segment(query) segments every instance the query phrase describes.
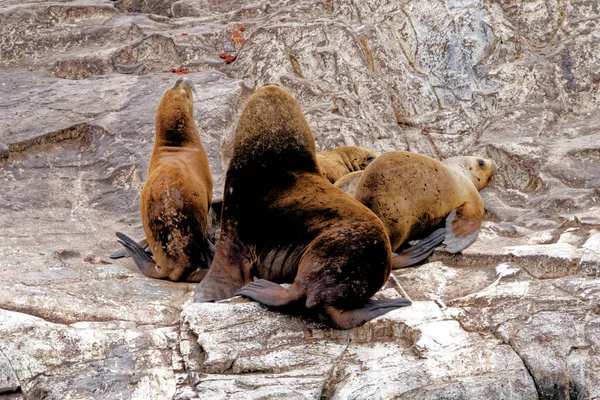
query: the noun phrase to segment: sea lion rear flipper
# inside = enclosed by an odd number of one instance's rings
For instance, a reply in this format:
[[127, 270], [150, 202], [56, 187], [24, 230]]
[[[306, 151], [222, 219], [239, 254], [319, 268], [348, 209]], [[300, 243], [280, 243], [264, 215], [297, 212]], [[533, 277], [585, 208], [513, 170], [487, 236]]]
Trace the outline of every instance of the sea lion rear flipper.
[[458, 253], [474, 242], [477, 237], [481, 225], [482, 205], [480, 210], [478, 205], [470, 203], [465, 203], [458, 208], [452, 211], [448, 216], [446, 220], [446, 236], [443, 243], [447, 245], [447, 250], [451, 253]]
[[[113, 259], [117, 259], [125, 257], [130, 257], [129, 253], [128, 253], [126, 248], [122, 248], [122, 249], [116, 251], [110, 254], [109, 258]], [[143, 248], [146, 253], [150, 256], [152, 256], [152, 253], [150, 249], [147, 240], [145, 238], [138, 242], [139, 246]]]
[[342, 329], [349, 329], [363, 324], [368, 321], [400, 307], [410, 306], [413, 303], [408, 299], [386, 299], [384, 300], [370, 300], [365, 303], [364, 307], [350, 310], [341, 310], [332, 306], [326, 307], [325, 312], [329, 318], [332, 326]]
[[140, 245], [124, 234], [120, 232], [116, 232], [116, 236], [119, 238], [118, 242], [123, 245], [138, 267], [145, 275], [152, 278], [161, 279], [166, 278], [169, 274], [167, 270], [163, 271], [145, 251]]
[[245, 285], [234, 294], [236, 295], [240, 295], [259, 302], [270, 307], [282, 307], [291, 305], [301, 299], [301, 295], [291, 287], [287, 289], [273, 282], [263, 279], [259, 279]]
[[202, 281], [202, 280], [206, 275], [208, 271], [208, 268], [197, 268], [196, 270], [189, 275], [183, 280], [186, 282], [197, 283]]
[[393, 253], [392, 264], [392, 269], [398, 269], [407, 267], [415, 264], [427, 258], [434, 250], [438, 245], [444, 241], [446, 233], [445, 228], [440, 228], [421, 241], [398, 254]]
[[196, 283], [201, 282], [208, 272], [210, 266], [214, 257], [216, 250], [216, 248], [212, 242], [207, 238], [205, 238], [206, 249], [203, 253], [201, 257], [203, 260], [202, 264], [206, 267], [199, 267], [185, 278], [184, 281]]

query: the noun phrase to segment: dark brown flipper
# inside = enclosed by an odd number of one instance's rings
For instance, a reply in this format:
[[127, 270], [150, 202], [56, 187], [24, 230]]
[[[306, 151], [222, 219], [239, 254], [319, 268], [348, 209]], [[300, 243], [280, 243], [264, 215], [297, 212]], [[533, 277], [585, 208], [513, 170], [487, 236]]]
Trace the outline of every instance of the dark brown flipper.
[[478, 204], [465, 203], [461, 206], [449, 214], [446, 220], [446, 234], [444, 242], [447, 247], [447, 251], [451, 253], [458, 253], [473, 243], [477, 238], [481, 224], [481, 216], [484, 212], [479, 210]]
[[235, 229], [225, 227], [221, 234], [221, 238], [211, 265], [206, 275], [197, 287], [194, 296], [194, 302], [213, 302], [233, 297], [235, 292], [241, 288], [245, 282], [249, 282], [251, 279], [250, 275], [252, 267], [248, 249], [240, 243]]
[[407, 299], [386, 299], [384, 300], [370, 300], [365, 303], [364, 307], [350, 310], [341, 310], [332, 306], [326, 307], [325, 312], [326, 321], [335, 328], [344, 329], [349, 329], [363, 324], [368, 321], [384, 314], [397, 308], [409, 306], [413, 303]]
[[221, 220], [222, 208], [223, 204], [223, 200], [222, 198], [220, 199], [214, 199], [211, 204], [211, 207], [215, 214], [217, 218], [217, 222]]
[[195, 271], [185, 278], [185, 282], [197, 283], [202, 281], [202, 280], [206, 275], [208, 271], [208, 268], [199, 268], [195, 270]]
[[292, 288], [287, 289], [273, 282], [264, 279], [260, 279], [253, 282], [248, 283], [236, 292], [235, 295], [240, 295], [259, 302], [270, 307], [281, 307], [290, 306], [302, 299], [301, 293], [295, 292]]
[[121, 232], [116, 232], [116, 236], [121, 240], [117, 241], [124, 246], [140, 270], [147, 276], [158, 279], [163, 279], [169, 276], [168, 271], [162, 271], [161, 267], [157, 266], [153, 259], [145, 252], [143, 248], [130, 238]]
[[436, 247], [443, 242], [446, 236], [446, 231], [444, 228], [440, 228], [421, 241], [398, 254], [393, 253], [392, 264], [392, 269], [401, 269], [415, 264], [429, 257]]
[[205, 238], [205, 243], [207, 248], [207, 252], [205, 255], [205, 259], [202, 265], [206, 265], [206, 268], [198, 268], [184, 279], [185, 282], [189, 282], [196, 283], [201, 282], [208, 272], [210, 266], [214, 257], [216, 250], [216, 248], [212, 242], [207, 238]]
[[[109, 258], [113, 259], [117, 259], [125, 257], [129, 257], [129, 253], [128, 253], [126, 248], [125, 248], [118, 250], [110, 254]], [[149, 247], [148, 243], [146, 239], [144, 239], [136, 243], [143, 248], [146, 253], [150, 256], [152, 256], [152, 253]]]

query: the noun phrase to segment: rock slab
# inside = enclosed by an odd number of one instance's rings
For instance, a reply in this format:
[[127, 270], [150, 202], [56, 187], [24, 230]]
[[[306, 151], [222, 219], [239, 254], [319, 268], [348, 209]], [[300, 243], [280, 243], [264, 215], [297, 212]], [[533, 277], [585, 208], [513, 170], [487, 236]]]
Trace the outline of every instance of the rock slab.
[[[474, 0], [394, 1], [283, 0], [205, 1], [74, 0], [39, 2], [4, 0], [0, 6], [0, 394], [1, 399], [45, 398], [49, 399], [116, 398], [132, 399], [265, 398], [339, 399], [412, 398], [600, 399], [600, 291], [600, 144], [599, 84], [600, 8], [595, 0], [504, 2]], [[395, 272], [381, 296], [409, 296], [415, 303], [348, 332], [328, 330], [314, 321], [280, 314], [239, 298], [216, 304], [190, 304], [195, 285], [153, 280], [142, 276], [130, 260], [111, 260], [106, 256], [118, 247], [113, 233], [120, 230], [136, 238], [143, 236], [137, 203], [154, 141], [154, 114], [163, 91], [172, 85], [178, 74], [186, 74], [196, 85], [195, 118], [211, 164], [217, 198], [221, 196], [236, 120], [252, 90], [269, 81], [284, 86], [297, 98], [314, 133], [318, 150], [344, 145], [361, 145], [378, 151], [409, 150], [440, 158], [465, 154], [494, 158], [499, 167], [495, 182], [482, 192], [487, 212], [479, 239], [459, 256], [439, 250], [422, 266]]]

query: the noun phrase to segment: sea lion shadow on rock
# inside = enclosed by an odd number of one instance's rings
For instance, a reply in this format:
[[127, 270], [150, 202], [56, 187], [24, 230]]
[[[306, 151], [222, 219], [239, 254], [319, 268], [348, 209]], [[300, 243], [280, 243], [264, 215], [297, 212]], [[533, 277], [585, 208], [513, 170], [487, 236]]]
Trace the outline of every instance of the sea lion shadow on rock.
[[[206, 237], [207, 217], [212, 198], [212, 178], [208, 161], [193, 115], [193, 84], [188, 78], [179, 78], [173, 87], [165, 91], [157, 110], [156, 119], [156, 140], [149, 166], [147, 179], [143, 187], [140, 198], [140, 211], [149, 251], [122, 233], [117, 233], [120, 242], [143, 273], [152, 278], [194, 282], [200, 281], [208, 270], [216, 249]], [[112, 258], [118, 257], [120, 253], [112, 253]]]
[[[314, 139], [298, 103], [286, 90], [274, 85], [265, 85], [253, 94], [242, 112], [236, 131], [233, 154], [228, 167], [224, 192], [219, 244], [210, 269], [198, 286], [194, 298], [196, 302], [217, 301], [239, 294], [271, 307], [284, 309], [292, 307], [302, 310], [304, 314], [319, 315], [331, 326], [346, 329], [356, 326], [396, 308], [409, 305], [410, 299], [370, 300], [388, 279], [391, 269], [391, 251], [382, 222], [369, 210], [332, 185], [321, 173], [316, 158]], [[288, 289], [278, 283], [291, 283]], [[253, 282], [253, 277], [262, 278]]]

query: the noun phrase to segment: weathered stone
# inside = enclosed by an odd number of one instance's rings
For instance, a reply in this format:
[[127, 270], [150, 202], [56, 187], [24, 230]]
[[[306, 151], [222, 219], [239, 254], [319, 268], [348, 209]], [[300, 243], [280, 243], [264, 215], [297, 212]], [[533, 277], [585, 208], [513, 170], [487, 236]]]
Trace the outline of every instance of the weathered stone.
[[139, 329], [136, 324], [123, 322], [101, 323], [81, 322], [69, 326], [56, 324], [23, 314], [0, 310], [0, 332], [3, 338], [2, 354], [8, 359], [13, 370], [18, 374], [21, 389], [28, 397], [56, 399], [63, 398], [113, 397], [126, 396], [130, 398], [171, 398], [175, 392], [175, 382], [170, 364], [173, 347], [177, 341], [177, 327], [162, 328], [148, 327]]
[[[321, 0], [281, 1], [155, 0], [29, 2], [5, 0], [0, 8], [0, 350], [0, 397], [10, 399], [37, 398], [359, 398], [600, 398], [600, 290], [600, 149], [598, 81], [600, 10], [596, 1], [391, 1], [356, 2]], [[461, 154], [487, 156], [499, 165], [495, 181], [481, 193], [487, 210], [477, 242], [457, 256], [438, 249], [426, 264], [394, 272], [389, 284], [377, 297], [412, 297], [414, 306], [394, 311], [351, 331], [332, 331], [309, 319], [281, 314], [240, 299], [214, 304], [188, 304], [195, 285], [146, 279], [129, 259], [111, 260], [106, 256], [118, 247], [113, 233], [120, 230], [138, 239], [143, 235], [138, 202], [154, 140], [154, 116], [160, 96], [178, 77], [171, 70], [187, 75], [196, 85], [195, 117], [213, 172], [215, 198], [221, 197], [237, 119], [251, 91], [266, 82], [277, 82], [292, 92], [305, 112], [320, 151], [339, 145], [361, 145], [378, 151], [411, 150], [438, 158]], [[216, 241], [219, 231], [213, 219], [208, 235]], [[237, 58], [226, 65], [221, 53]]]
[[[184, 326], [188, 326], [198, 338], [198, 343], [206, 354], [201, 369], [208, 377], [200, 380], [195, 389], [202, 396], [215, 396], [219, 398], [258, 398], [268, 393], [297, 398], [299, 394], [311, 398], [347, 398], [352, 395], [361, 398], [393, 395], [407, 397], [426, 393], [435, 397], [450, 392], [454, 399], [487, 393], [509, 398], [536, 398], [535, 387], [520, 359], [510, 347], [495, 340], [481, 342], [479, 335], [465, 332], [456, 321], [447, 316], [432, 302], [414, 302], [413, 306], [392, 312], [351, 331], [325, 329], [311, 321], [268, 311], [257, 303], [233, 301], [214, 304], [188, 304], [182, 313]], [[474, 358], [486, 361], [476, 365], [469, 362]], [[504, 377], [499, 381], [493, 380], [494, 375]], [[252, 380], [243, 375], [252, 373]], [[366, 369], [369, 374], [360, 374]]]

